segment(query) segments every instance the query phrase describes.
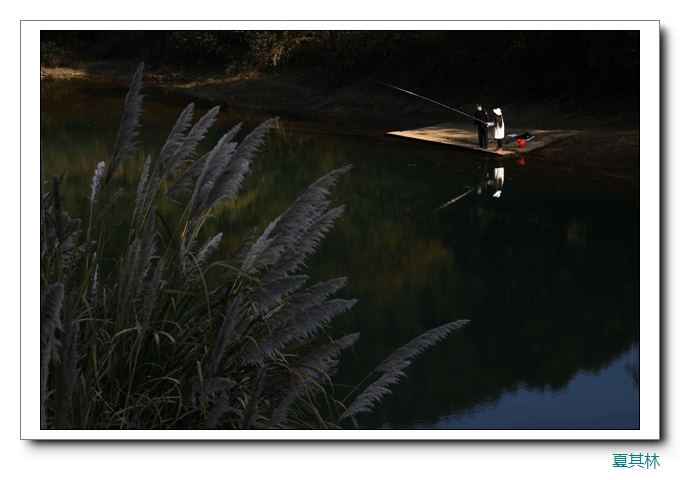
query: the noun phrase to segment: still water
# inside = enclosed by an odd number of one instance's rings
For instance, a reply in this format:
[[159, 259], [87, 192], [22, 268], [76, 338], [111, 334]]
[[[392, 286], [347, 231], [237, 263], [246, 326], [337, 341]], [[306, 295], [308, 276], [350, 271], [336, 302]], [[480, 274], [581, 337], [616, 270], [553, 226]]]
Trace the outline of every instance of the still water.
[[[336, 382], [355, 384], [394, 350], [430, 328], [467, 317], [472, 322], [415, 360], [404, 379], [371, 415], [363, 417], [360, 426], [369, 429], [638, 429], [640, 408], [639, 373], [640, 292], [640, 199], [638, 183], [576, 168], [552, 165], [533, 158], [500, 160], [479, 154], [283, 115], [252, 164], [237, 201], [220, 209], [206, 233], [224, 232], [223, 253], [229, 256], [249, 229], [256, 225], [259, 231], [288, 207], [313, 181], [333, 169], [350, 164], [354, 167], [333, 189], [332, 206], [345, 205], [345, 213], [307, 263], [312, 280], [350, 277], [340, 296], [360, 300], [354, 308], [331, 324], [338, 332], [361, 332], [361, 341], [342, 357]], [[67, 208], [83, 212], [93, 173], [99, 161], [108, 161], [119, 125], [126, 88], [53, 81], [41, 84], [41, 133], [46, 177], [63, 174]], [[149, 91], [144, 103], [139, 157], [126, 161], [112, 188], [127, 185], [129, 194], [118, 203], [132, 202], [144, 158], [157, 156], [180, 112], [191, 100]], [[211, 146], [230, 128], [243, 121], [243, 135], [277, 113], [222, 104], [221, 113], [203, 145]], [[196, 121], [213, 103], [197, 103]]]

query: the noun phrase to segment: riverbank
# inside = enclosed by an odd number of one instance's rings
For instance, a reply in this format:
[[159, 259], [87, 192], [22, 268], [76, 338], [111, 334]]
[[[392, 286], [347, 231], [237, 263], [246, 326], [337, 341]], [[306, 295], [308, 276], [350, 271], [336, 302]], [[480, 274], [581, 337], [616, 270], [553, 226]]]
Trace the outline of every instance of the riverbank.
[[[377, 134], [393, 130], [407, 130], [450, 121], [462, 127], [470, 127], [467, 117], [435, 104], [368, 80], [359, 81], [347, 86], [335, 86], [308, 69], [288, 69], [279, 73], [242, 75], [230, 77], [201, 77], [149, 71], [145, 75], [145, 87], [170, 93], [179, 93], [216, 102], [227, 102], [265, 108], [308, 119], [330, 121], [347, 128]], [[614, 177], [639, 178], [640, 160], [639, 109], [624, 104], [594, 105], [581, 105], [576, 102], [558, 98], [525, 98], [506, 96], [501, 104], [507, 124], [530, 126], [537, 130], [557, 129], [575, 131], [574, 135], [555, 142], [533, 153], [531, 157], [539, 160], [590, 168]], [[41, 66], [41, 79], [86, 79], [100, 81], [127, 83], [135, 66], [127, 62], [79, 64], [70, 68]], [[464, 112], [472, 109], [473, 101], [462, 103], [446, 103], [451, 107]], [[456, 96], [462, 98], [474, 98], [475, 93], [460, 91]], [[491, 97], [487, 109], [497, 106]]]

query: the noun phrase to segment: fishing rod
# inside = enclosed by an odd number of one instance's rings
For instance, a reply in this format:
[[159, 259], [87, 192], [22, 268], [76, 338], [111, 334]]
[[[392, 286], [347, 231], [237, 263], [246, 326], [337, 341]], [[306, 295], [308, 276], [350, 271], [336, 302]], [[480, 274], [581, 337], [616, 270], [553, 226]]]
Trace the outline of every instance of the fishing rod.
[[482, 123], [488, 123], [473, 116], [463, 112], [441, 103], [423, 96], [417, 94], [395, 86], [382, 82], [375, 80], [370, 80], [375, 82], [401, 91], [415, 96], [447, 108], [456, 112], [474, 119]]

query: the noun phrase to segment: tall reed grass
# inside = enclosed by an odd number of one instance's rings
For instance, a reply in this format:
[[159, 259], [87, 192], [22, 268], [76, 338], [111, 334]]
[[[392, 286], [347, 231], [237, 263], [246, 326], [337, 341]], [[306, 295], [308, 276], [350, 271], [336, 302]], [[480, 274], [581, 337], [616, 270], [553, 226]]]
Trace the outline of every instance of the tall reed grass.
[[[368, 386], [350, 388], [342, 397], [331, 381], [341, 352], [358, 341], [359, 333], [331, 339], [326, 328], [334, 317], [352, 308], [356, 301], [334, 297], [347, 281], [344, 277], [309, 285], [304, 263], [344, 209], [330, 207], [329, 190], [350, 167], [332, 171], [315, 182], [258, 236], [254, 228], [228, 259], [216, 255], [223, 233], [207, 238], [200, 231], [217, 206], [233, 200], [254, 156], [277, 119], [266, 121], [238, 143], [233, 141], [240, 125], [227, 132], [208, 153], [196, 159], [196, 148], [217, 117], [217, 106], [193, 124], [193, 104], [184, 109], [157, 158], [146, 157], [135, 198], [122, 219], [110, 214], [123, 189], [112, 191], [110, 181], [135, 152], [142, 101], [143, 64], [133, 76], [118, 134], [109, 163], [100, 162], [92, 177], [87, 218], [74, 220], [65, 209], [59, 176], [41, 182], [41, 428], [65, 429], [328, 428], [357, 425], [355, 416], [370, 411], [400, 377], [412, 357], [468, 322], [461, 319], [428, 332], [392, 354], [367, 380]], [[178, 222], [169, 225], [160, 205], [165, 197], [180, 199], [187, 206]], [[123, 228], [127, 233], [127, 241], [114, 240], [112, 231]]]

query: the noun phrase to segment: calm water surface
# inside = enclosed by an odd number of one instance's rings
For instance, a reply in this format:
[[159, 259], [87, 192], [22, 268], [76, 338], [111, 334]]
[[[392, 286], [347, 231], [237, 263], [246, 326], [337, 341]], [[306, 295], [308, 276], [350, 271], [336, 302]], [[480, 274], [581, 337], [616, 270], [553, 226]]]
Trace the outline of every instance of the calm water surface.
[[[355, 383], [393, 351], [427, 329], [465, 317], [473, 322], [414, 361], [403, 380], [372, 415], [362, 419], [361, 428], [538, 429], [639, 429], [640, 233], [639, 185], [579, 169], [550, 165], [527, 157], [524, 165], [476, 153], [361, 132], [283, 115], [255, 160], [237, 201], [222, 208], [205, 233], [224, 232], [223, 253], [229, 255], [252, 225], [261, 230], [297, 198], [311, 182], [331, 170], [351, 163], [354, 167], [333, 190], [332, 205], [346, 205], [345, 213], [308, 263], [313, 281], [343, 276], [350, 278], [341, 296], [360, 300], [353, 310], [332, 323], [337, 332], [362, 332], [361, 341], [342, 358], [337, 382]], [[83, 212], [96, 164], [109, 159], [119, 123], [126, 89], [61, 82], [43, 82], [41, 89], [41, 128], [46, 176], [65, 172], [66, 206]], [[128, 185], [129, 195], [118, 204], [130, 203], [146, 155], [156, 157], [181, 110], [191, 101], [150, 91], [143, 108], [140, 157], [125, 163], [112, 188]], [[243, 122], [243, 136], [275, 113], [225, 105], [204, 146], [212, 145], [236, 123]], [[502, 166], [504, 180], [499, 198], [493, 179]], [[170, 204], [162, 206], [170, 219], [181, 212]], [[197, 118], [215, 104], [197, 104]]]

